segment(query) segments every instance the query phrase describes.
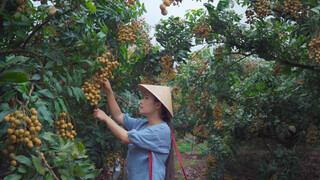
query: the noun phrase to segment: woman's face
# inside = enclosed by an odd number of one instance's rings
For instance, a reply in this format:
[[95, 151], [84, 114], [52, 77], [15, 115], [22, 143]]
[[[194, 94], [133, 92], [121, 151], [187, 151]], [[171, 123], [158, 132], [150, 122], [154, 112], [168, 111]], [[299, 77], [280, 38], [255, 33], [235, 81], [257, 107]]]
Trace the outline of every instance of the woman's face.
[[159, 102], [157, 102], [156, 104], [154, 95], [149, 92], [143, 92], [143, 97], [141, 101], [140, 102], [140, 113], [145, 116], [147, 116], [154, 113], [161, 107], [161, 103]]

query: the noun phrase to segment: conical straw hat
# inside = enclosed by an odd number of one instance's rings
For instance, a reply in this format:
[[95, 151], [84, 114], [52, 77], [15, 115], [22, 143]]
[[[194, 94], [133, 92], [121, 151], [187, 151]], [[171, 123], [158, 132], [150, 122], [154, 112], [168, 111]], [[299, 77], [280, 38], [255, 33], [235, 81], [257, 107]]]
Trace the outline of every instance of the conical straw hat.
[[153, 85], [143, 84], [139, 84], [139, 87], [141, 91], [147, 90], [148, 91], [151, 93], [166, 107], [170, 114], [171, 118], [173, 117], [173, 112], [172, 103], [171, 92], [170, 87], [164, 86]]

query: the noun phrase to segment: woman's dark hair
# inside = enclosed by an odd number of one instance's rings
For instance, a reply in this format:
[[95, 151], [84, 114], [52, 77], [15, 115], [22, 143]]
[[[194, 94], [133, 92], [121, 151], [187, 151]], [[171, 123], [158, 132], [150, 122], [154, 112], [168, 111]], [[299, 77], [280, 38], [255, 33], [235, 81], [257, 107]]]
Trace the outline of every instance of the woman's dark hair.
[[[165, 164], [166, 166], [166, 171], [165, 180], [173, 180], [174, 178], [175, 173], [174, 162], [174, 148], [173, 143], [172, 141], [171, 146], [169, 153], [168, 158]], [[166, 107], [163, 104], [161, 105], [162, 109], [162, 115], [161, 115], [163, 120], [167, 123], [172, 132], [173, 132], [173, 125], [170, 118], [169, 113], [169, 112]], [[156, 97], [155, 98], [155, 102], [160, 102]]]

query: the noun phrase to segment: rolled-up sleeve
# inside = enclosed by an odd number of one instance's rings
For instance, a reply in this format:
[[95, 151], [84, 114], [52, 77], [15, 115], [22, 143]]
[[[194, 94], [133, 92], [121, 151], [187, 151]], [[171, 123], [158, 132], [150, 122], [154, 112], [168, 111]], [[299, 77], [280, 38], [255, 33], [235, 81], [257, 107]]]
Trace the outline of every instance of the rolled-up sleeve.
[[133, 129], [135, 124], [136, 124], [137, 120], [137, 119], [130, 117], [128, 113], [123, 113], [123, 117], [124, 125], [126, 129], [127, 130], [129, 131]]
[[163, 143], [163, 138], [160, 139], [159, 137], [159, 133], [161, 136], [161, 133], [169, 133], [162, 128], [157, 128], [159, 129], [153, 128], [147, 128], [138, 132], [136, 129], [132, 129], [131, 131], [128, 131], [128, 138], [130, 139], [131, 143], [139, 147], [144, 149], [162, 153], [169, 153], [168, 146], [165, 146], [167, 145]]

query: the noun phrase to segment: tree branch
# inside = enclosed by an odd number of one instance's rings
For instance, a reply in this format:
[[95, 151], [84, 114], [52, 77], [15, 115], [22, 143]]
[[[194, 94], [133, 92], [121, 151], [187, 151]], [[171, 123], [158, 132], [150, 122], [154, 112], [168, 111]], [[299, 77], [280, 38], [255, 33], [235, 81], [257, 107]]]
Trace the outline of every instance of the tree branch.
[[4, 10], [5, 6], [8, 1], [9, 0], [3, 0], [3, 1], [0, 8], [0, 13]]
[[[37, 26], [36, 27], [24, 42], [22, 46], [22, 49], [24, 49], [26, 45], [38, 30], [39, 30], [52, 19], [50, 18], [48, 19], [41, 24]], [[77, 5], [75, 7], [68, 10], [62, 13], [61, 15], [64, 15], [78, 8], [79, 6], [79, 2], [77, 2]]]
[[0, 54], [4, 54], [15, 53], [15, 52], [20, 53], [18, 52], [22, 53], [25, 53], [34, 55], [38, 57], [40, 57], [42, 56], [33, 51], [25, 49], [10, 49], [6, 50], [0, 51]]

